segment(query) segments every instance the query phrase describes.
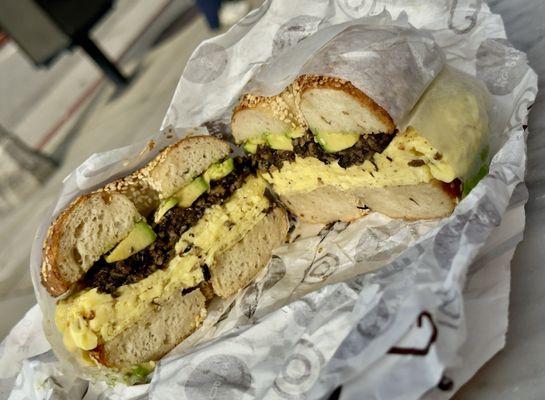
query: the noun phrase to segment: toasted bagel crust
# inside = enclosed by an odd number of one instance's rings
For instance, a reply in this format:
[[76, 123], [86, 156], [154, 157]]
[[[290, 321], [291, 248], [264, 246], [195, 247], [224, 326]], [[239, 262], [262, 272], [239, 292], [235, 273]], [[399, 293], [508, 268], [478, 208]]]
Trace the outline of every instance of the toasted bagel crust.
[[167, 147], [156, 157], [140, 170], [140, 177], [152, 188], [158, 193], [160, 199], [168, 198], [180, 188], [205, 171], [211, 164], [227, 157], [231, 151], [229, 144], [226, 142], [212, 136], [193, 136], [185, 138]]
[[198, 288], [187, 294], [176, 293], [162, 304], [156, 306], [156, 311], [143, 317], [110, 341], [103, 343], [90, 352], [91, 357], [101, 364], [110, 367], [121, 369], [149, 361], [157, 361], [196, 330], [202, 323], [206, 316], [206, 298]]
[[[41, 280], [43, 285], [51, 295], [58, 296], [66, 292], [87, 270], [99, 257], [127, 235], [134, 225], [141, 217], [136, 208], [128, 198], [120, 193], [99, 191], [80, 196], [71, 203], [56, 219], [48, 230], [43, 246], [43, 259], [41, 271]], [[82, 214], [92, 213], [93, 218], [91, 222]], [[83, 238], [78, 236], [88, 234]], [[94, 237], [89, 236], [94, 233]]]
[[[329, 223], [337, 221], [351, 221], [359, 218], [371, 211], [379, 212], [393, 218], [398, 218], [407, 220], [430, 219], [445, 217], [451, 214], [459, 198], [443, 183], [433, 179], [433, 181], [414, 185], [394, 186], [379, 188], [357, 188], [347, 191], [330, 186], [324, 186], [310, 192], [300, 193], [295, 192], [280, 197], [289, 210], [303, 221], [311, 223]], [[327, 203], [327, 210], [323, 205]]]
[[299, 94], [297, 95], [300, 97], [304, 96], [307, 91], [314, 89], [330, 89], [342, 91], [348, 94], [358, 101], [361, 105], [363, 107], [371, 111], [375, 117], [379, 119], [388, 129], [384, 133], [394, 134], [395, 130], [395, 125], [392, 119], [386, 111], [363, 92], [354, 86], [351, 82], [338, 78], [326, 76], [308, 75], [302, 75], [297, 81]]

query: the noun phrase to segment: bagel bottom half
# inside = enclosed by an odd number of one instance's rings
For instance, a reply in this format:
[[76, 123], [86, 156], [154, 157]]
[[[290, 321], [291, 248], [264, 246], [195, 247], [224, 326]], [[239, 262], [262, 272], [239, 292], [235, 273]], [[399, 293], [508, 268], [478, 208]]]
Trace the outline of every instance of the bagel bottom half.
[[[91, 352], [92, 357], [100, 363], [110, 367], [125, 368], [152, 360], [158, 360], [198, 328], [206, 316], [206, 298], [199, 287], [184, 295], [182, 291], [175, 292], [166, 302], [155, 308], [153, 313], [146, 314], [117, 336], [101, 345]], [[211, 270], [211, 281], [215, 293], [223, 297], [231, 296], [250, 283], [269, 260], [272, 250], [282, 244], [288, 229], [287, 213], [281, 208], [275, 207], [245, 235], [243, 239], [226, 251], [218, 255], [215, 263]]]
[[328, 223], [334, 221], [352, 221], [365, 215], [371, 210], [384, 214], [392, 218], [401, 218], [409, 220], [442, 218], [451, 214], [456, 204], [456, 197], [452, 195], [445, 183], [436, 180], [412, 185], [402, 185], [379, 188], [372, 188], [360, 187], [347, 191], [331, 186], [324, 186], [308, 192], [292, 193], [288, 195], [280, 196], [280, 198], [290, 211], [305, 221], [313, 223]]

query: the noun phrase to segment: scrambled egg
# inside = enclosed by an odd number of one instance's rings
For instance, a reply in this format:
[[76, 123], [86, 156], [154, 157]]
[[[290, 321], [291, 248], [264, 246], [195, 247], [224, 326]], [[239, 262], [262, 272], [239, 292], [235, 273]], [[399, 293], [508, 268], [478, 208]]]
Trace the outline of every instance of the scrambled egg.
[[288, 195], [295, 192], [309, 192], [325, 185], [330, 185], [346, 190], [356, 187], [380, 187], [426, 183], [434, 179], [448, 183], [457, 178], [470, 182], [482, 175], [488, 160], [479, 156], [488, 146], [488, 109], [490, 100], [487, 92], [481, 82], [466, 74], [446, 66], [427, 90], [401, 127], [403, 133], [396, 136], [384, 151], [373, 156], [373, 162], [366, 160], [363, 164], [343, 169], [337, 163], [325, 164], [314, 158], [296, 158], [295, 162], [285, 163], [280, 170], [264, 174], [264, 178], [273, 185], [276, 192], [281, 195]]
[[376, 153], [373, 158], [373, 162], [367, 161], [360, 165], [355, 165], [345, 169], [341, 167], [335, 162], [327, 165], [315, 158], [303, 158], [297, 157], [295, 162], [285, 163], [281, 169], [262, 175], [274, 188], [281, 195], [285, 195], [295, 192], [309, 192], [321, 186], [331, 185], [346, 190], [359, 186], [376, 187], [382, 187], [396, 185], [408, 185], [428, 182], [434, 178], [446, 182], [450, 182], [457, 177], [446, 156], [438, 152], [425, 138], [421, 136], [411, 126], [402, 134], [398, 134], [382, 153]]
[[139, 282], [118, 288], [119, 296], [114, 297], [106, 293], [99, 293], [96, 288], [85, 290], [59, 302], [56, 309], [55, 320], [57, 327], [62, 333], [65, 346], [70, 351], [94, 349], [97, 345], [114, 337], [148, 312], [153, 312], [154, 305], [159, 304], [167, 300], [172, 293], [183, 288], [193, 287], [203, 281], [201, 266], [205, 263], [212, 265], [217, 254], [233, 246], [265, 216], [265, 212], [269, 205], [269, 201], [264, 195], [266, 184], [261, 178], [250, 177], [231, 197], [226, 203], [209, 208], [196, 225], [184, 233], [176, 247], [177, 254], [191, 244], [191, 250], [183, 255], [177, 255], [164, 270], [158, 270]]
[[[190, 245], [195, 252], [202, 254], [205, 263], [211, 266], [216, 254], [226, 250], [242, 238], [266, 215], [262, 211], [269, 207], [269, 201], [264, 195], [266, 184], [264, 179], [252, 177], [246, 181], [245, 185], [235, 192], [227, 203], [221, 206], [216, 205], [211, 207], [193, 228], [184, 233], [176, 246], [177, 254]], [[238, 238], [235, 242], [226, 238]]]

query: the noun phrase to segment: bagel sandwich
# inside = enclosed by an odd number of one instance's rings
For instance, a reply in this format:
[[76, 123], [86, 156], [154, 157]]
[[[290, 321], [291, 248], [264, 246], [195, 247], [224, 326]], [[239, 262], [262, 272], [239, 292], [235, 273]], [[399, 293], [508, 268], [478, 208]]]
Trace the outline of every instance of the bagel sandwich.
[[79, 197], [60, 213], [49, 229], [44, 243], [41, 276], [42, 284], [51, 295], [58, 298], [55, 310], [55, 324], [63, 339], [64, 347], [87, 363], [99, 367], [105, 366], [121, 372], [141, 369], [158, 360], [198, 328], [206, 317], [208, 301], [215, 296], [228, 298], [246, 286], [267, 263], [273, 249], [283, 244], [288, 228], [287, 213], [275, 204], [268, 195], [264, 179], [253, 174], [248, 159], [230, 156], [230, 146], [225, 142], [209, 136], [186, 138], [168, 147], [143, 168], [94, 192]]
[[376, 211], [392, 217], [410, 220], [439, 218], [449, 215], [464, 193], [468, 192], [487, 171], [488, 149], [488, 94], [481, 83], [469, 75], [450, 67], [445, 67], [429, 86], [407, 117], [397, 126], [386, 110], [349, 81], [327, 76], [301, 76], [279, 95], [268, 97], [245, 95], [233, 112], [231, 128], [234, 138], [251, 156], [253, 164], [290, 211], [306, 222], [327, 223], [339, 220], [348, 221], [361, 217], [370, 211]]

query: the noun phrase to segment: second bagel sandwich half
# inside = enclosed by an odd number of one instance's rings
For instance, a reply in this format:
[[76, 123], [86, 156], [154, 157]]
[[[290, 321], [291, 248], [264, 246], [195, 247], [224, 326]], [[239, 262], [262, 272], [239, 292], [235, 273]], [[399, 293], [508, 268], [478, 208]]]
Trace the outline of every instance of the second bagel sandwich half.
[[79, 197], [60, 214], [49, 229], [44, 245], [42, 273], [42, 283], [52, 296], [62, 296], [56, 306], [55, 323], [63, 338], [64, 346], [89, 363], [124, 371], [160, 358], [198, 328], [206, 316], [207, 301], [215, 295], [229, 297], [247, 285], [268, 262], [272, 250], [283, 243], [288, 229], [286, 212], [272, 202], [266, 192], [266, 181], [252, 173], [247, 158], [231, 158], [228, 143], [208, 136], [186, 138], [167, 148], [142, 169], [95, 192]]

